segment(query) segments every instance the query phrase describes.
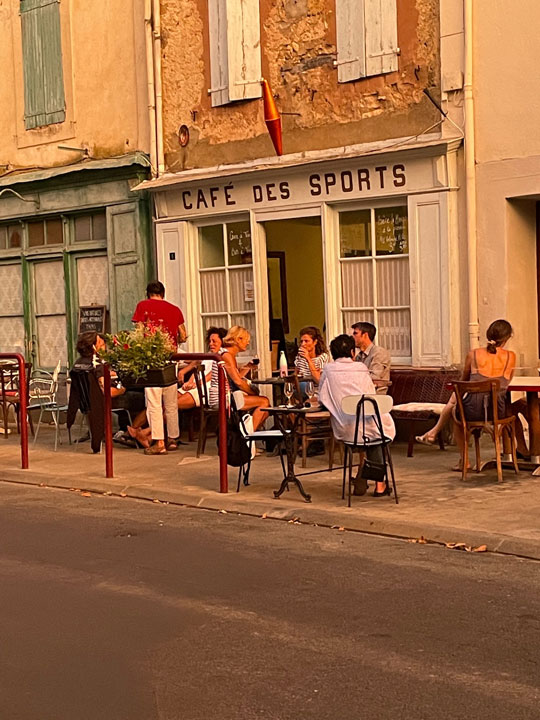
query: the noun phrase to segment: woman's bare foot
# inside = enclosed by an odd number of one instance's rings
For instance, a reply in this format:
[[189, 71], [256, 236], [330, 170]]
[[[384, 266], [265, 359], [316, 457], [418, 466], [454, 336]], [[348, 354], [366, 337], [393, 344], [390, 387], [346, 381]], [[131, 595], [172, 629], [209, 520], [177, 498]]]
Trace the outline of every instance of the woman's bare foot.
[[416, 436], [415, 437], [416, 442], [427, 445], [432, 445], [436, 444], [436, 436], [431, 434], [427, 431], [426, 433], [422, 435]]
[[133, 438], [144, 448], [148, 448], [150, 445], [150, 433], [140, 429], [129, 426], [128, 425], [127, 430], [129, 435]]

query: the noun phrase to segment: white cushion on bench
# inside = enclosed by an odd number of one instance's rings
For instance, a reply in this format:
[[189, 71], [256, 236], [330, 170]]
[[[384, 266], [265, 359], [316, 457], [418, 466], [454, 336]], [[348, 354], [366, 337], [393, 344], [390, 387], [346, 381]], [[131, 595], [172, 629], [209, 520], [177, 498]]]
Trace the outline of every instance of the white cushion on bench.
[[399, 404], [393, 406], [392, 410], [396, 410], [404, 412], [410, 412], [412, 413], [422, 411], [430, 411], [436, 414], [440, 415], [445, 407], [444, 403], [416, 402], [412, 402], [410, 403]]

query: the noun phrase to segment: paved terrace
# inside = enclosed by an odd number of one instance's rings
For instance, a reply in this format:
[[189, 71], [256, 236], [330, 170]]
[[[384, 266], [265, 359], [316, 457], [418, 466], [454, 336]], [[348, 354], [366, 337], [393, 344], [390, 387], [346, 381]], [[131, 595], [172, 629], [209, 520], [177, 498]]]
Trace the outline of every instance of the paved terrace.
[[[30, 470], [20, 470], [19, 438], [17, 434], [0, 435], [0, 480], [34, 484], [97, 493], [117, 494], [123, 496], [282, 519], [416, 539], [423, 537], [431, 541], [466, 544], [472, 546], [487, 545], [488, 549], [540, 559], [540, 479], [524, 471], [517, 475], [510, 469], [505, 471], [505, 483], [497, 485], [495, 469], [470, 475], [466, 484], [461, 483], [460, 474], [450, 471], [459, 458], [454, 448], [443, 451], [418, 445], [413, 458], [406, 458], [406, 445], [396, 442], [393, 452], [400, 503], [396, 506], [393, 498], [353, 497], [353, 507], [349, 509], [341, 498], [341, 470], [306, 477], [302, 479], [305, 488], [312, 496], [312, 504], [305, 504], [295, 487], [275, 500], [272, 491], [280, 486], [281, 474], [279, 458], [263, 454], [253, 460], [250, 485], [236, 493], [237, 470], [229, 467], [229, 494], [220, 494], [215, 437], [208, 437], [207, 456], [195, 458], [196, 443], [180, 446], [179, 450], [164, 456], [145, 456], [142, 451], [114, 445], [114, 479], [105, 479], [105, 454], [92, 455], [87, 441], [76, 448], [63, 443], [55, 453], [53, 429], [42, 425], [37, 445], [30, 444]], [[324, 467], [326, 456], [309, 457], [307, 471]], [[486, 445], [482, 456], [487, 460], [493, 453], [492, 446]]]

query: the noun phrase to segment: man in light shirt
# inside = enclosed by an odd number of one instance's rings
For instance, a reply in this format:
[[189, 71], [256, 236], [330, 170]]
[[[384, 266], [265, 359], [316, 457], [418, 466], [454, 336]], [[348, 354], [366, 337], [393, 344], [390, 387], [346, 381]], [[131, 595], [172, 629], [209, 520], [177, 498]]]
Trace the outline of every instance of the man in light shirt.
[[[354, 361], [355, 349], [355, 340], [349, 335], [344, 334], [336, 337], [330, 344], [330, 349], [334, 362], [328, 364], [324, 367], [319, 384], [319, 400], [330, 413], [333, 432], [337, 439], [348, 442], [354, 442], [356, 416], [343, 413], [341, 405], [343, 398], [352, 395], [375, 395], [375, 388], [368, 369], [365, 364]], [[381, 419], [385, 436], [391, 439], [395, 438], [395, 427], [390, 414], [382, 414]], [[383, 464], [383, 457], [381, 445], [366, 449], [366, 456], [371, 462]], [[364, 495], [367, 489], [368, 478], [358, 477], [354, 481], [354, 495]], [[379, 437], [374, 420], [366, 417], [365, 435], [373, 440]], [[380, 497], [389, 494], [384, 482], [376, 482], [374, 497]]]
[[379, 346], [374, 344], [377, 328], [371, 323], [362, 321], [352, 325], [354, 341], [358, 351], [355, 357], [355, 361], [364, 363], [368, 369], [376, 388], [376, 392], [380, 394], [386, 394], [390, 378], [390, 374], [391, 360], [389, 351]]

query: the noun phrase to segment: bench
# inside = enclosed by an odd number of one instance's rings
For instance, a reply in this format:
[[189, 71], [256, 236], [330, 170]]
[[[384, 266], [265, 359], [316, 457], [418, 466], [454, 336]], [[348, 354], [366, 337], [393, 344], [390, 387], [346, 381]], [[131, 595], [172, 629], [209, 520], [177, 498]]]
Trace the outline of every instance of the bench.
[[[430, 420], [437, 421], [452, 392], [448, 385], [452, 381], [460, 379], [461, 373], [457, 370], [400, 368], [391, 370], [391, 385], [387, 394], [392, 396], [394, 403], [392, 413], [393, 419], [408, 423], [408, 443], [407, 456], [412, 458], [415, 439], [420, 424]], [[439, 449], [444, 450], [444, 441], [441, 433], [438, 434]]]

